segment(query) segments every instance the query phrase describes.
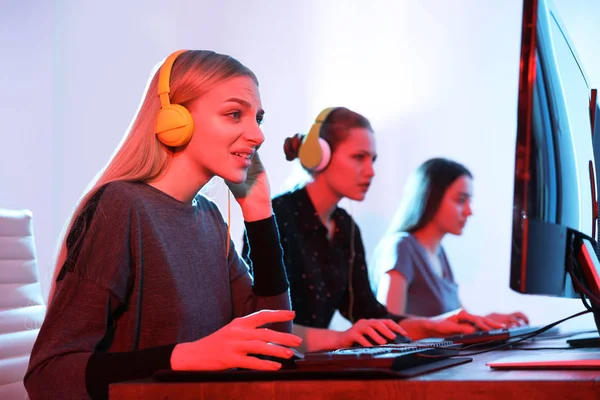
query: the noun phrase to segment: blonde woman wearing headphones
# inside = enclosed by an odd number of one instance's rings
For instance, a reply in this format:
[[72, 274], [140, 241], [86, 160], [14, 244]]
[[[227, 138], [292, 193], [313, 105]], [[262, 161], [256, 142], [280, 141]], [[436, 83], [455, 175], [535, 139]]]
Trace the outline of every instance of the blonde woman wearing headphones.
[[[290, 309], [287, 278], [281, 259], [281, 249], [271, 206], [267, 176], [256, 152], [264, 140], [260, 125], [263, 113], [256, 75], [234, 58], [209, 51], [184, 51], [171, 54], [150, 80], [142, 104], [127, 136], [89, 191], [83, 197], [69, 221], [57, 261], [47, 314], [34, 347], [24, 383], [31, 398], [107, 398], [109, 383], [146, 377], [161, 369], [220, 370], [238, 367], [273, 371], [281, 367], [280, 363], [255, 357], [250, 354], [289, 358], [302, 339], [289, 333], [294, 314]], [[250, 242], [253, 246], [254, 282], [250, 277], [247, 266], [238, 256], [228, 235], [228, 229], [216, 205], [198, 193], [207, 182], [216, 175], [227, 181], [242, 210]], [[273, 329], [256, 329], [270, 323]]]

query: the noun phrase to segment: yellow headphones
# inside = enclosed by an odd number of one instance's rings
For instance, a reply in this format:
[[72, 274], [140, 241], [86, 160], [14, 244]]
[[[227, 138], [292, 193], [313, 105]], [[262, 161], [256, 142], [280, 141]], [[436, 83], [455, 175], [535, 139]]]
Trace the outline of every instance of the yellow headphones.
[[316, 172], [324, 170], [327, 166], [331, 158], [331, 149], [327, 141], [321, 138], [320, 135], [323, 124], [331, 112], [340, 107], [329, 107], [320, 112], [303, 141], [299, 149], [298, 157], [302, 166], [308, 170]]
[[191, 114], [188, 109], [181, 105], [177, 104], [171, 104], [169, 96], [170, 92], [170, 78], [173, 65], [178, 56], [188, 50], [180, 50], [173, 53], [167, 57], [160, 69], [158, 84], [158, 95], [160, 99], [161, 107], [156, 117], [155, 124], [155, 133], [160, 141], [167, 146], [176, 147], [186, 145], [190, 140], [193, 134], [194, 128], [194, 122]]

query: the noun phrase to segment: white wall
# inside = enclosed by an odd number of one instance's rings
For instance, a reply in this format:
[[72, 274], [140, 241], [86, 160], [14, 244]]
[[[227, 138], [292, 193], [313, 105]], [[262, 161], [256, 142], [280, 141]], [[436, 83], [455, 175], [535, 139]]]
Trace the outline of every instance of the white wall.
[[[519, 295], [508, 289], [513, 172], [522, 1], [436, 0], [343, 1], [317, 0], [298, 2], [276, 1], [139, 1], [0, 1], [0, 45], [5, 61], [0, 65], [2, 136], [0, 151], [0, 207], [23, 207], [33, 210], [42, 275], [47, 276], [57, 236], [81, 192], [106, 161], [124, 133], [136, 109], [151, 67], [171, 51], [180, 48], [203, 48], [231, 54], [255, 71], [259, 78], [263, 104], [267, 112], [264, 127], [267, 140], [261, 152], [270, 177], [273, 194], [282, 190], [295, 164], [285, 162], [281, 148], [285, 136], [307, 130], [318, 111], [328, 105], [345, 105], [369, 116], [376, 131], [379, 156], [376, 179], [365, 202], [352, 205], [352, 211], [360, 225], [369, 257], [394, 212], [407, 175], [421, 162], [432, 156], [447, 156], [465, 163], [475, 174], [475, 213], [461, 238], [448, 237], [445, 244], [462, 291], [463, 302], [475, 312], [521, 309], [531, 315], [534, 323], [544, 323], [583, 308], [578, 301]], [[597, 88], [600, 77], [600, 46], [597, 41], [600, 6], [595, 0], [555, 0], [592, 82]], [[241, 213], [234, 207], [232, 227], [239, 244], [242, 226]], [[225, 206], [225, 189], [212, 191], [220, 205]], [[593, 324], [589, 318], [581, 320], [577, 326]]]

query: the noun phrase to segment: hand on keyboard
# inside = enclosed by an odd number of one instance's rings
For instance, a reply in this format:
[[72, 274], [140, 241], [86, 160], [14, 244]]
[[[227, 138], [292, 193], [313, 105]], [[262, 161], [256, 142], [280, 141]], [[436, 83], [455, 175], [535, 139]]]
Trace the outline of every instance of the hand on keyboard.
[[411, 341], [406, 336], [406, 331], [391, 319], [362, 319], [357, 322], [349, 329], [340, 333], [340, 337], [337, 344], [337, 348], [344, 348], [358, 345], [368, 347], [375, 345], [381, 345], [389, 343], [391, 341]]
[[494, 321], [485, 317], [474, 315], [462, 310], [452, 315], [442, 318], [408, 318], [401, 321], [401, 325], [409, 334], [412, 339], [415, 340], [431, 337], [445, 338], [453, 335], [470, 334], [478, 330], [482, 330], [487, 331], [493, 329], [504, 328], [505, 325]]
[[461, 310], [460, 312], [447, 318], [445, 321], [450, 321], [462, 325], [471, 325], [475, 330], [484, 331], [488, 331], [494, 329], [499, 329], [504, 328], [507, 326], [503, 323], [498, 322], [486, 317], [471, 314], [464, 310]]
[[[400, 335], [401, 334], [396, 334], [396, 335], [393, 339], [391, 338], [386, 338], [386, 343], [383, 344], [402, 344], [411, 343], [412, 341], [411, 339], [406, 336]], [[382, 345], [369, 337], [365, 338], [368, 340], [371, 345], [375, 346]], [[362, 347], [362, 345], [358, 343], [354, 343], [352, 347]]]
[[497, 322], [505, 324], [508, 327], [512, 327], [525, 326], [529, 325], [529, 321], [526, 315], [520, 312], [509, 313], [511, 314], [493, 313], [489, 314], [485, 317]]

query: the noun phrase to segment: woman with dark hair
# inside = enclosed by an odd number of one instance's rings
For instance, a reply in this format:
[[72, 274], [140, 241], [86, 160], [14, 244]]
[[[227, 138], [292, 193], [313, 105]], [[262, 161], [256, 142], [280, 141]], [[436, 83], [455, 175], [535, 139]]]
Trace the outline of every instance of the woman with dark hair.
[[[391, 313], [377, 301], [370, 286], [360, 229], [346, 211], [337, 205], [342, 198], [359, 201], [364, 199], [375, 174], [373, 164], [377, 156], [372, 126], [365, 117], [346, 108], [338, 107], [321, 111], [307, 136], [298, 134], [285, 140], [284, 149], [288, 161], [299, 158], [302, 165], [310, 174], [312, 179], [309, 183], [274, 198], [272, 202], [279, 229], [290, 288], [292, 307], [296, 314], [294, 321], [294, 332], [303, 338], [304, 349], [310, 351], [347, 347], [357, 343], [368, 347], [374, 343], [382, 344], [400, 334], [415, 339], [430, 337], [442, 337], [475, 331], [473, 325], [459, 323], [470, 321], [482, 329], [496, 328], [501, 326], [484, 318], [471, 315], [465, 312], [446, 318], [407, 318], [398, 313]], [[328, 329], [336, 309], [353, 324], [348, 330], [341, 332]], [[243, 253], [247, 256], [250, 249], [245, 245]]]
[[[412, 175], [407, 182], [404, 197], [389, 229], [375, 251], [375, 267], [374, 280], [378, 299], [392, 312], [426, 317], [450, 312], [461, 308], [458, 293], [458, 288], [441, 242], [446, 234], [460, 235], [471, 213], [472, 174], [466, 167], [454, 161], [443, 158], [433, 158], [423, 163]], [[486, 317], [508, 326], [516, 326], [528, 322], [527, 316], [519, 312], [509, 314], [492, 313]]]

